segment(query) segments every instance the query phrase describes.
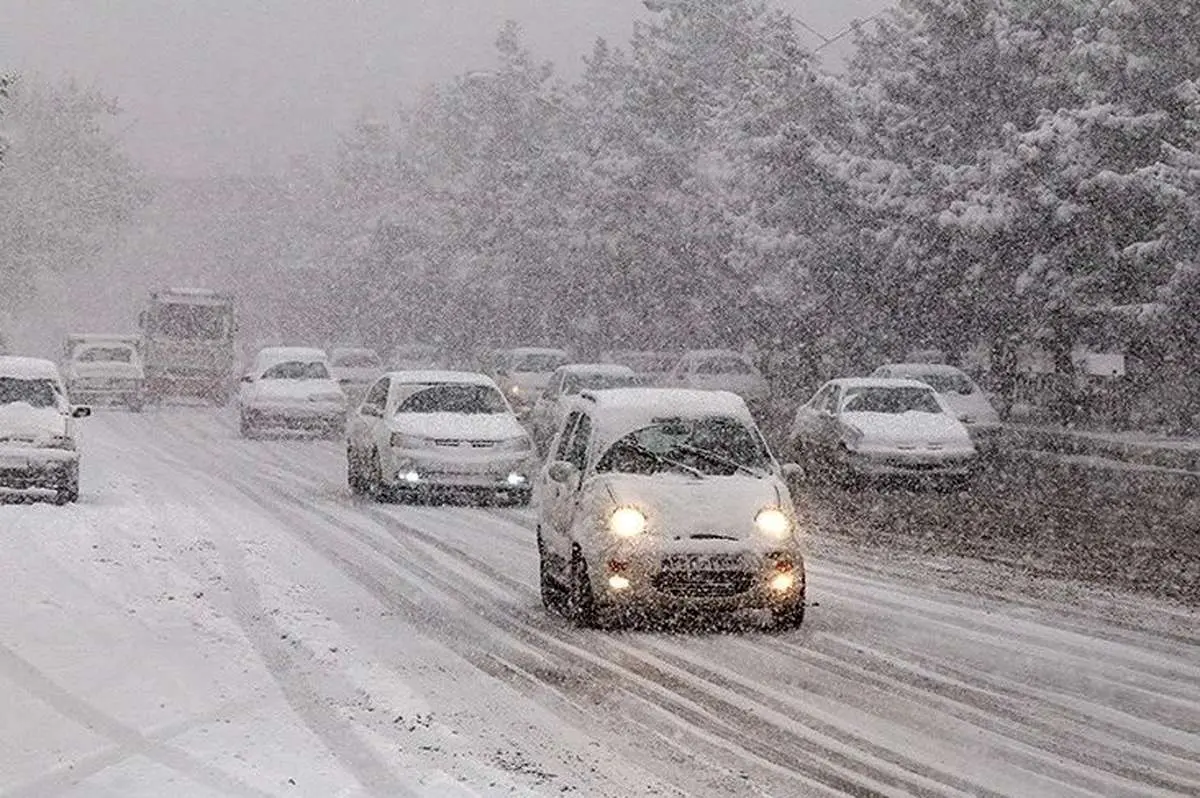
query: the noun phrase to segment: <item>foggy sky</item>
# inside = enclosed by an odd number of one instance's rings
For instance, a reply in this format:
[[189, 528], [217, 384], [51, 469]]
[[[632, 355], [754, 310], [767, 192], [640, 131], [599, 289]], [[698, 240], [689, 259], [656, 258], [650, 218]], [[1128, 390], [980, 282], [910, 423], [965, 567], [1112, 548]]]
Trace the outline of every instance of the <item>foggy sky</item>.
[[[639, 0], [0, 0], [0, 70], [35, 72], [54, 79], [73, 77], [118, 98], [125, 112], [120, 124], [131, 153], [152, 173], [177, 177], [275, 171], [292, 155], [325, 152], [363, 108], [385, 112], [413, 96], [423, 86], [466, 70], [489, 66], [495, 34], [505, 19], [518, 20], [537, 56], [554, 61], [563, 75], [578, 71], [578, 59], [598, 36], [622, 43], [628, 39], [635, 19], [647, 16]], [[830, 35], [890, 4], [888, 0], [777, 0], [777, 6], [796, 13], [818, 30]]]

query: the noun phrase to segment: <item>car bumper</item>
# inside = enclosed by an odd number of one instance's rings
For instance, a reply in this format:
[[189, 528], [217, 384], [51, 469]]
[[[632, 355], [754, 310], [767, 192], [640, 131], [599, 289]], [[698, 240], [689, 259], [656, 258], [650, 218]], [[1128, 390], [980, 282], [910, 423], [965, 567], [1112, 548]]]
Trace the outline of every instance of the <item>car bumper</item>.
[[242, 412], [245, 418], [252, 426], [260, 428], [310, 429], [340, 427], [345, 424], [346, 413], [345, 406], [320, 403], [290, 404], [259, 404], [244, 406]]
[[537, 464], [528, 452], [512, 453], [496, 453], [485, 456], [438, 456], [429, 454], [427, 450], [402, 450], [393, 452], [388, 480], [397, 487], [418, 490], [484, 490], [500, 492], [528, 492]]
[[11, 447], [0, 447], [0, 488], [16, 489], [43, 488], [52, 489], [64, 483], [78, 466], [79, 455], [77, 451], [69, 450]]
[[650, 614], [692, 612], [704, 614], [723, 614], [757, 610], [780, 611], [805, 600], [805, 564], [801, 552], [788, 550], [767, 555], [750, 552], [724, 554], [674, 552], [625, 556], [619, 552], [606, 555], [590, 569], [594, 592], [603, 607], [619, 614]]

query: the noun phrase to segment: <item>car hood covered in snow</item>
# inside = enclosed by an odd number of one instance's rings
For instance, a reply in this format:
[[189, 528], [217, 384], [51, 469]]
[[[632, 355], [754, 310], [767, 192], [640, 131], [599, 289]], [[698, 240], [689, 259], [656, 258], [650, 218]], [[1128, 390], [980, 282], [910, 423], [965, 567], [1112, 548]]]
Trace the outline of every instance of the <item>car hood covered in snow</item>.
[[333, 379], [265, 379], [255, 382], [252, 394], [254, 399], [264, 401], [306, 401], [318, 397], [331, 401], [344, 398], [340, 387]]
[[842, 424], [853, 433], [861, 434], [862, 445], [889, 447], [926, 446], [932, 443], [937, 444], [970, 447], [970, 440], [966, 429], [957, 419], [946, 413], [932, 413], [913, 411], [898, 414], [848, 411], [841, 415]]
[[747, 475], [694, 477], [680, 474], [663, 473], [654, 475], [604, 474], [599, 476], [618, 506], [634, 506], [646, 515], [649, 533], [673, 539], [717, 539], [752, 540], [761, 537], [754, 525], [755, 516], [764, 508], [779, 508], [790, 514], [794, 511], [786, 489], [774, 475], [758, 478]]
[[480, 414], [450, 413], [401, 413], [393, 416], [388, 427], [394, 432], [426, 438], [499, 441], [520, 437], [526, 434], [524, 429], [514, 416], [508, 413]]
[[0, 405], [0, 441], [7, 439], [30, 440], [39, 441], [66, 435], [68, 428], [67, 419], [59, 409], [53, 407], [45, 408], [36, 408], [23, 402], [11, 404]]

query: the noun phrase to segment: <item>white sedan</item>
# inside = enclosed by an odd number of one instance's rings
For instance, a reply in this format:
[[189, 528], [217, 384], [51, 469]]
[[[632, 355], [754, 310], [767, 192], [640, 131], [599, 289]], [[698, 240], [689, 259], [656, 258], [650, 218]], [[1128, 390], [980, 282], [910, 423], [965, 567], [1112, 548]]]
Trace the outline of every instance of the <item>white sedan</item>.
[[529, 502], [530, 479], [537, 464], [533, 443], [495, 383], [485, 375], [461, 372], [429, 371], [387, 373], [368, 390], [362, 404], [351, 414], [347, 428], [347, 480], [352, 493], [380, 497], [467, 495], [517, 504]]
[[55, 503], [62, 504], [76, 501], [79, 493], [79, 453], [76, 447], [74, 419], [90, 415], [90, 407], [68, 405], [67, 395], [56, 366], [48, 360], [0, 356], [0, 488], [13, 490], [42, 489], [55, 491]]
[[636, 388], [598, 391], [575, 397], [538, 481], [538, 542], [543, 603], [583, 627], [659, 612], [710, 614], [749, 611], [767, 615], [777, 627], [794, 627], [802, 622], [805, 606], [805, 571], [801, 543], [803, 529], [779, 468], [742, 399], [728, 392]]
[[967, 428], [977, 445], [995, 439], [1000, 430], [1001, 419], [985, 393], [964, 371], [952, 366], [934, 363], [891, 363], [881, 366], [872, 373], [871, 377], [910, 379], [925, 383], [936, 391], [955, 415]]
[[246, 438], [267, 430], [306, 430], [317, 431], [331, 437], [340, 437], [344, 428], [346, 412], [346, 398], [338, 383], [332, 379], [325, 353], [320, 349], [296, 347], [267, 347], [259, 352], [250, 371], [242, 378], [239, 393], [240, 432]]
[[584, 391], [622, 387], [633, 387], [639, 384], [638, 375], [628, 366], [605, 363], [590, 364], [572, 364], [560, 367], [552, 376], [545, 390], [535, 403], [527, 419], [538, 449], [544, 449], [561, 425], [566, 413], [565, 408], [570, 398]]
[[935, 476], [963, 483], [976, 467], [977, 452], [966, 429], [931, 386], [911, 380], [875, 378], [843, 378], [827, 382], [809, 401], [797, 410], [790, 437], [794, 455], [809, 475], [850, 480], [859, 477]]

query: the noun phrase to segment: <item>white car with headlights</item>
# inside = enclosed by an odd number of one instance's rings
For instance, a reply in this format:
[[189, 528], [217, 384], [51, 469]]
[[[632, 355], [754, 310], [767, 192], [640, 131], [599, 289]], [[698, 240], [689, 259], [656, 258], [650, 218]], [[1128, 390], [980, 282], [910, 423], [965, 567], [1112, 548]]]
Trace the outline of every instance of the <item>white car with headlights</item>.
[[531, 477], [538, 464], [532, 441], [495, 383], [485, 375], [465, 372], [422, 371], [385, 373], [368, 391], [361, 405], [351, 414], [347, 429], [347, 480], [352, 493], [382, 498], [429, 497], [470, 495], [482, 500], [495, 500], [521, 505], [529, 502]]
[[330, 437], [340, 437], [344, 429], [347, 403], [343, 391], [332, 377], [325, 353], [321, 349], [296, 347], [268, 347], [259, 351], [249, 372], [242, 378], [239, 393], [240, 432], [246, 438], [268, 431], [289, 430], [315, 431]]
[[875, 378], [843, 378], [827, 382], [796, 413], [790, 436], [794, 456], [809, 476], [850, 480], [860, 477], [939, 477], [962, 483], [972, 475], [978, 456], [967, 430], [932, 387], [914, 380]]
[[79, 454], [76, 445], [74, 420], [91, 414], [88, 406], [69, 406], [66, 391], [57, 368], [52, 362], [38, 359], [0, 356], [0, 488], [12, 490], [44, 489], [54, 491], [56, 504], [64, 504], [76, 501], [79, 493]]
[[523, 416], [529, 412], [549, 382], [552, 375], [559, 367], [567, 364], [570, 355], [563, 349], [530, 347], [518, 347], [505, 352], [496, 367], [496, 382], [517, 413]]
[[872, 373], [871, 377], [911, 379], [924, 383], [932, 387], [956, 416], [966, 427], [977, 445], [994, 442], [1000, 431], [1001, 418], [985, 393], [966, 373], [955, 367], [943, 364], [911, 362], [885, 364]]
[[545, 390], [535, 403], [529, 415], [528, 422], [536, 445], [542, 451], [560, 427], [566, 414], [566, 407], [572, 397], [584, 391], [638, 386], [639, 378], [629, 366], [605, 363], [591, 364], [572, 364], [560, 367], [552, 376]]
[[751, 611], [768, 614], [775, 626], [790, 627], [801, 624], [805, 605], [805, 575], [801, 526], [782, 475], [744, 401], [731, 393], [668, 389], [636, 388], [586, 392], [574, 400], [536, 485], [542, 599], [549, 609], [560, 611], [577, 625], [587, 626], [663, 612], [704, 613]]

